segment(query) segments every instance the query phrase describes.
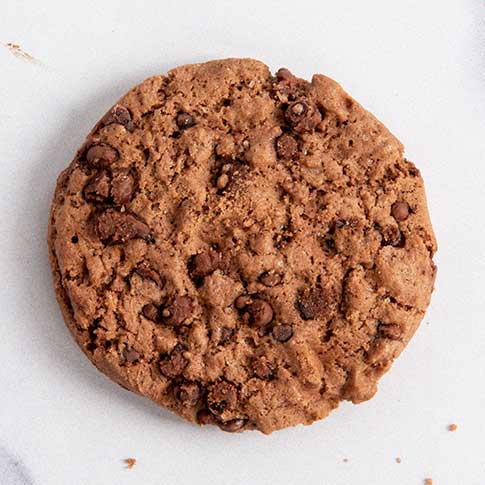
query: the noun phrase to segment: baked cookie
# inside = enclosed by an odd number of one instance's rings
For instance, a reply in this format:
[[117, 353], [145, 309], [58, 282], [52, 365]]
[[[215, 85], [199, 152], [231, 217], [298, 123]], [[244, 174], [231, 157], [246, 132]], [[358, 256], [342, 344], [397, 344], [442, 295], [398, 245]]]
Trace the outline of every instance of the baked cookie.
[[324, 418], [341, 400], [364, 401], [375, 395], [377, 382], [412, 337], [428, 306], [436, 272], [432, 259], [436, 246], [427, 210], [423, 182], [417, 168], [403, 156], [403, 145], [377, 120], [329, 78], [316, 74], [310, 83], [281, 68], [274, 76], [263, 63], [248, 59], [229, 59], [176, 68], [164, 76], [152, 77], [130, 91], [97, 124], [69, 167], [59, 177], [50, 216], [49, 249], [57, 296], [67, 324], [80, 347], [96, 367], [120, 385], [149, 398], [194, 423], [215, 424], [227, 431], [258, 429], [264, 433]]

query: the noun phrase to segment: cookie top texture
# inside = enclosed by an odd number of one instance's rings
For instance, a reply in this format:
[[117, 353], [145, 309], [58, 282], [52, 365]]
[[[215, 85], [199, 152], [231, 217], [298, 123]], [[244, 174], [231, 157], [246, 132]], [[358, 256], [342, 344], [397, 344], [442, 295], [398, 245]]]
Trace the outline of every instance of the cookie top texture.
[[80, 347], [99, 369], [122, 386], [147, 397], [192, 422], [214, 424], [226, 431], [257, 429], [264, 433], [324, 418], [341, 400], [364, 401], [375, 395], [377, 382], [412, 337], [429, 303], [436, 271], [432, 258], [436, 247], [419, 170], [403, 156], [403, 146], [384, 126], [328, 77], [315, 74], [309, 83], [283, 68], [273, 75], [265, 64], [251, 59], [228, 59], [179, 67], [162, 76], [151, 77], [127, 93], [96, 125], [68, 168], [59, 176], [49, 224], [49, 248], [57, 296], [66, 322]]

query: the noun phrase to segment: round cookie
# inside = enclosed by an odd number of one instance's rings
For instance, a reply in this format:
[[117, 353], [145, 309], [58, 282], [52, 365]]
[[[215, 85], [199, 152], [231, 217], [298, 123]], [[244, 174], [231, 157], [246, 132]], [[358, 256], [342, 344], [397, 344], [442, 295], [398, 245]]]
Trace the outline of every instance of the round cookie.
[[57, 296], [69, 329], [88, 358], [111, 379], [196, 423], [217, 425], [227, 431], [257, 429], [265, 433], [300, 423], [308, 424], [324, 417], [343, 399], [358, 403], [374, 396], [377, 382], [412, 337], [429, 303], [436, 270], [432, 260], [436, 245], [427, 210], [423, 182], [417, 168], [403, 156], [403, 145], [377, 120], [329, 78], [316, 74], [309, 83], [280, 68], [274, 77], [263, 63], [248, 59], [229, 59], [176, 68], [164, 76], [152, 77], [130, 91], [97, 124], [69, 167], [60, 175], [49, 219], [49, 249]]

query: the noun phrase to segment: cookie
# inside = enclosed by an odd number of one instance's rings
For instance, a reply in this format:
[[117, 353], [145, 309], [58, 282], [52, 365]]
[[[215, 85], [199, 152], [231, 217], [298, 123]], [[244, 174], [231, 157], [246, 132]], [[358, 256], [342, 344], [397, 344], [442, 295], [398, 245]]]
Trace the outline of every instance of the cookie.
[[51, 211], [49, 230], [49, 247], [56, 292], [65, 320], [81, 349], [99, 370], [123, 386], [198, 424], [214, 424], [229, 432], [257, 429], [264, 433], [324, 418], [342, 399], [358, 403], [374, 396], [377, 382], [412, 337], [430, 301], [436, 270], [432, 260], [436, 247], [419, 170], [403, 156], [403, 145], [378, 121], [328, 77], [315, 74], [310, 83], [281, 68], [274, 76], [263, 63], [248, 59], [229, 59], [175, 68], [165, 76], [152, 77], [130, 91], [96, 125], [68, 168], [59, 177]]

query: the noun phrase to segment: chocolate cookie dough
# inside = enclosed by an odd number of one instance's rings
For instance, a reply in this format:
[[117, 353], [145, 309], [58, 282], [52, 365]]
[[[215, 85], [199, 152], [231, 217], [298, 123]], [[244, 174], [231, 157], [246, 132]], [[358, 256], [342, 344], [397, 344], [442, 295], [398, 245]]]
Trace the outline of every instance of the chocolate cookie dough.
[[49, 249], [57, 296], [67, 324], [80, 347], [97, 368], [121, 385], [148, 398], [193, 422], [216, 425], [228, 432], [255, 429], [266, 432], [323, 418], [343, 400], [362, 402], [374, 396], [377, 382], [410, 340], [429, 305], [436, 269], [432, 260], [436, 245], [427, 210], [423, 182], [417, 167], [403, 156], [403, 145], [377, 120], [328, 77], [315, 74], [310, 83], [281, 68], [273, 76], [266, 65], [250, 59], [231, 59], [178, 67], [164, 76], [154, 76], [128, 92], [96, 125], [68, 168], [59, 176], [49, 224]]

